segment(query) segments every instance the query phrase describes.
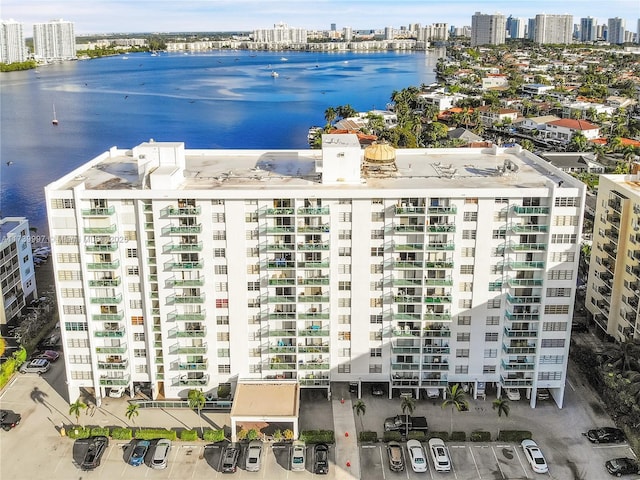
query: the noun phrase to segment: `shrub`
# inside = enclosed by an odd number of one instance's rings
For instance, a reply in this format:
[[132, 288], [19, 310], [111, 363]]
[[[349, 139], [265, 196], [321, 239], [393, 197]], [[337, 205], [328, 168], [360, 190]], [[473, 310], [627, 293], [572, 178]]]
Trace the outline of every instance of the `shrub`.
[[258, 430], [254, 429], [251, 429], [247, 432], [246, 439], [250, 441], [255, 440], [257, 439], [259, 435]]
[[384, 432], [383, 438], [383, 442], [396, 441], [400, 442], [402, 438], [402, 434], [398, 431], [390, 431], [388, 432]]
[[132, 438], [132, 432], [131, 428], [121, 427], [117, 427], [112, 429], [111, 434], [112, 439], [117, 440], [131, 440]]
[[[180, 440], [185, 441], [194, 441], [198, 440], [198, 435], [196, 430], [182, 430], [180, 434]], [[174, 433], [175, 435], [175, 430]]]
[[331, 444], [335, 443], [335, 436], [333, 431], [329, 430], [310, 430], [301, 432], [300, 439], [304, 441], [308, 444], [326, 443]]
[[369, 431], [364, 431], [360, 432], [359, 437], [360, 442], [377, 442], [378, 440], [377, 436], [377, 432]]
[[204, 432], [203, 436], [203, 440], [210, 442], [220, 442], [224, 440], [225, 438], [225, 434], [223, 429], [216, 430], [210, 429], [206, 429]]
[[283, 433], [284, 439], [289, 441], [294, 439], [294, 432], [290, 429], [285, 429], [285, 430]]
[[426, 440], [428, 440], [432, 438], [439, 438], [446, 442], [449, 440], [449, 433], [447, 432], [440, 432], [435, 431], [431, 432], [427, 432], [426, 435]]
[[242, 441], [246, 439], [248, 434], [248, 431], [244, 429], [241, 429], [241, 430], [237, 432], [237, 437], [238, 441]]
[[523, 440], [532, 438], [532, 433], [529, 431], [505, 430], [501, 430], [498, 435], [497, 441], [501, 441], [519, 443]]
[[491, 434], [490, 432], [482, 431], [475, 431], [471, 433], [470, 437], [470, 441], [475, 442], [490, 442], [491, 440]]
[[273, 436], [274, 441], [278, 442], [282, 441], [283, 437], [283, 434], [281, 430], [279, 429], [278, 429], [274, 431]]
[[176, 431], [165, 429], [140, 429], [135, 432], [135, 438], [143, 440], [150, 440], [154, 439], [165, 438], [173, 441], [177, 439], [177, 435]]
[[110, 431], [109, 427], [93, 427], [91, 430], [91, 436], [104, 436], [109, 437], [110, 433]]
[[67, 432], [67, 437], [74, 439], [80, 439], [89, 438], [91, 435], [91, 429], [88, 427], [84, 427], [78, 426], [76, 427], [71, 427]]
[[422, 431], [410, 431], [407, 437], [407, 440], [417, 440], [423, 443], [426, 439], [426, 432]]
[[457, 431], [453, 431], [455, 432], [452, 432], [450, 437], [450, 441], [462, 442], [466, 441], [466, 432]]
[[218, 386], [217, 393], [217, 397], [220, 399], [226, 399], [230, 396], [231, 390], [230, 386], [228, 385], [223, 385], [225, 384]]

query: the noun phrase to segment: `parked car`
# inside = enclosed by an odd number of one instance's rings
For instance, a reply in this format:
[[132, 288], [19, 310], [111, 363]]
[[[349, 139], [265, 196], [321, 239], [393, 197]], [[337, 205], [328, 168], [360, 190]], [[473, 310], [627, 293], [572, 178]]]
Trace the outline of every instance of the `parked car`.
[[21, 415], [10, 410], [6, 410], [2, 409], [4, 410], [0, 410], [0, 426], [3, 430], [8, 431], [16, 427], [20, 423], [21, 419]]
[[428, 399], [438, 399], [440, 396], [440, 389], [433, 387], [427, 387], [426, 390], [426, 394]]
[[328, 474], [329, 466], [329, 460], [328, 456], [329, 448], [325, 443], [319, 443], [314, 446], [313, 454], [314, 462], [313, 469], [313, 473], [318, 474]]
[[619, 477], [626, 474], [635, 474], [640, 473], [640, 467], [637, 461], [630, 458], [623, 457], [621, 458], [616, 458], [609, 460], [605, 462], [605, 466], [607, 470], [611, 475], [615, 475]]
[[100, 465], [102, 456], [109, 444], [109, 439], [105, 436], [96, 436], [88, 438], [88, 447], [81, 465], [81, 470], [92, 470], [96, 468]]
[[530, 465], [532, 469], [535, 473], [548, 473], [548, 466], [544, 457], [541, 451], [534, 440], [526, 439], [521, 442], [525, 457]]
[[434, 466], [435, 470], [441, 472], [449, 472], [451, 469], [451, 463], [448, 452], [442, 439], [435, 437], [437, 438], [431, 438], [428, 443], [430, 452]]
[[384, 431], [399, 431], [402, 433], [408, 431], [428, 431], [428, 426], [426, 417], [422, 416], [411, 416], [403, 414], [392, 417], [386, 418], [384, 422]]
[[163, 469], [167, 467], [168, 459], [168, 455], [170, 451], [171, 445], [171, 441], [167, 439], [159, 439], [156, 444], [151, 462], [151, 467], [154, 469]]
[[387, 445], [388, 458], [391, 471], [398, 472], [404, 471], [404, 463], [402, 449], [401, 445], [395, 441], [390, 441]]
[[543, 401], [545, 400], [549, 400], [551, 397], [549, 390], [545, 388], [539, 388], [541, 389], [537, 389], [536, 396], [537, 400]]
[[128, 462], [129, 465], [135, 466], [139, 466], [143, 464], [146, 455], [150, 445], [150, 442], [146, 440], [139, 440], [135, 445], [131, 452]]
[[52, 350], [45, 350], [45, 351], [38, 354], [36, 358], [43, 358], [49, 361], [50, 362], [54, 362], [58, 359], [60, 355], [59, 352]]
[[260, 440], [254, 440], [249, 443], [246, 456], [245, 463], [245, 470], [252, 472], [256, 472], [260, 470], [261, 465], [262, 443]]
[[221, 470], [222, 473], [235, 473], [237, 469], [237, 465], [240, 452], [240, 447], [236, 444], [232, 443], [227, 446], [223, 452]]
[[383, 396], [385, 395], [385, 391], [384, 387], [380, 384], [373, 384], [371, 388], [371, 394], [374, 396]]
[[114, 398], [120, 398], [124, 395], [125, 391], [125, 387], [123, 386], [117, 386], [119, 387], [114, 387], [110, 388], [109, 393], [109, 397]]
[[595, 429], [590, 430], [585, 434], [587, 439], [593, 443], [609, 443], [620, 442], [625, 441], [625, 437], [624, 432], [620, 429], [612, 427], [603, 427]]
[[306, 446], [304, 442], [299, 440], [295, 440], [292, 445], [291, 462], [291, 471], [304, 471], [306, 464]]
[[505, 388], [504, 391], [509, 401], [519, 401], [521, 398], [520, 390], [516, 388]]
[[588, 328], [585, 322], [573, 321], [572, 324], [572, 332], [581, 333], [588, 332]]
[[22, 373], [36, 373], [40, 374], [45, 373], [50, 369], [50, 362], [47, 360], [42, 358], [38, 358], [27, 362], [23, 363], [19, 371]]
[[416, 440], [409, 440], [407, 443], [407, 449], [408, 451], [412, 469], [415, 472], [426, 472], [428, 469], [428, 464], [424, 452], [423, 448], [420, 442]]

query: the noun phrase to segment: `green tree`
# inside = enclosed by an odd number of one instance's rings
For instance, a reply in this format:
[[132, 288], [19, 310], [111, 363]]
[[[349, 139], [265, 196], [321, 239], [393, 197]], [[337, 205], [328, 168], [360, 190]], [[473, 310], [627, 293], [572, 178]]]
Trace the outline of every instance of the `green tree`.
[[362, 415], [363, 417], [366, 413], [366, 405], [363, 400], [359, 400], [354, 403], [353, 408], [356, 414], [360, 419], [361, 425], [361, 429], [364, 431]]
[[191, 389], [188, 393], [188, 400], [189, 408], [197, 410], [200, 420], [201, 434], [203, 434], [202, 418], [201, 414], [201, 410], [204, 406], [206, 401], [205, 395], [203, 394], [202, 390], [195, 389]]
[[324, 115], [325, 119], [327, 122], [327, 124], [332, 124], [333, 122], [336, 118], [337, 114], [335, 108], [331, 107], [329, 107], [325, 110]]
[[125, 414], [127, 418], [135, 424], [135, 420], [134, 420], [139, 414], [139, 404], [135, 403], [130, 403], [127, 407], [126, 412]]
[[87, 409], [87, 405], [79, 398], [74, 403], [70, 404], [69, 414], [75, 416], [76, 418], [76, 425], [79, 425], [79, 419], [82, 412]]
[[524, 139], [520, 141], [520, 143], [521, 147], [526, 150], [531, 151], [535, 150], [535, 145], [531, 140], [527, 139]]
[[459, 384], [452, 385], [452, 387], [448, 386], [445, 392], [445, 399], [442, 404], [442, 409], [446, 408], [450, 406], [451, 408], [450, 433], [452, 433], [453, 429], [453, 410], [461, 411], [469, 408], [468, 407], [467, 394], [463, 391]]
[[575, 152], [582, 152], [587, 150], [588, 141], [584, 134], [580, 131], [573, 132], [573, 134], [568, 145], [568, 150]]
[[[492, 409], [497, 411], [499, 419], [499, 423], [503, 413], [508, 418], [510, 411], [510, 405], [508, 400], [501, 397], [492, 402]], [[498, 437], [499, 435], [500, 428], [498, 428]]]
[[413, 414], [416, 406], [416, 400], [411, 396], [405, 396], [402, 398], [401, 407], [402, 413], [406, 416], [405, 421], [405, 428], [406, 426], [405, 436], [408, 436], [409, 416]]

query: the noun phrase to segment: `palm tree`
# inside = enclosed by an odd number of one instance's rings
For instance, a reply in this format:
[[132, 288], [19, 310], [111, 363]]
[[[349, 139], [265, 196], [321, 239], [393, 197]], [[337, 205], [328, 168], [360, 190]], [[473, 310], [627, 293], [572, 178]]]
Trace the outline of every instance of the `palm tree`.
[[87, 409], [87, 405], [79, 398], [74, 403], [70, 404], [69, 414], [75, 416], [76, 418], [76, 425], [79, 425], [79, 418], [82, 412], [83, 411]]
[[327, 122], [327, 124], [332, 124], [335, 119], [337, 115], [336, 110], [332, 107], [328, 107], [325, 111], [324, 115]]
[[127, 418], [131, 421], [135, 422], [134, 418], [138, 416], [139, 414], [139, 404], [135, 403], [130, 403], [127, 407], [127, 409], [125, 414]]
[[468, 409], [467, 394], [461, 389], [459, 384], [456, 384], [451, 387], [447, 387], [445, 394], [445, 399], [442, 404], [442, 408], [447, 408], [445, 407], [451, 406], [451, 422], [450, 433], [452, 433], [453, 427], [453, 412], [454, 408], [461, 412], [464, 409]]
[[[505, 417], [508, 417], [510, 410], [509, 400], [500, 397], [492, 402], [492, 409], [497, 410], [500, 421], [500, 418], [504, 412]], [[498, 437], [499, 435], [500, 428], [498, 429]]]
[[402, 398], [401, 407], [402, 413], [406, 415], [405, 423], [406, 429], [405, 436], [408, 436], [408, 431], [409, 419], [408, 417], [413, 414], [416, 406], [416, 400], [411, 396], [405, 396]]
[[197, 409], [200, 420], [201, 434], [203, 434], [203, 430], [201, 412], [202, 407], [205, 405], [206, 400], [205, 396], [202, 391], [203, 390], [193, 389], [188, 391], [188, 400], [189, 408], [193, 409]]
[[636, 340], [630, 340], [623, 342], [617, 342], [608, 348], [607, 354], [609, 358], [606, 366], [607, 370], [614, 371], [620, 373], [640, 369], [640, 364], [638, 360], [640, 357], [640, 341]]
[[366, 404], [361, 400], [359, 400], [354, 403], [353, 408], [357, 416], [360, 418], [362, 432], [364, 429], [363, 424], [363, 420], [361, 416], [362, 415], [363, 417], [366, 413]]

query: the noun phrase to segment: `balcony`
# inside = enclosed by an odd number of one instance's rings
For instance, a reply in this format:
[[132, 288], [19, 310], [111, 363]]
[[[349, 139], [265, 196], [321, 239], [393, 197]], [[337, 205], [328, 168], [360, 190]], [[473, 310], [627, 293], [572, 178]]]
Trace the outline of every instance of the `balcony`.
[[295, 320], [296, 318], [296, 313], [295, 311], [287, 312], [283, 312], [278, 311], [274, 312], [269, 312], [267, 318], [270, 320]]
[[203, 343], [202, 345], [196, 346], [185, 346], [178, 344], [171, 345], [169, 350], [171, 354], [207, 354], [207, 344]]
[[329, 319], [330, 315], [328, 310], [323, 310], [317, 312], [311, 311], [300, 313], [298, 314], [298, 318], [301, 319], [306, 320], [310, 320]]
[[445, 371], [449, 370], [449, 364], [446, 362], [439, 362], [435, 363], [423, 363], [422, 365], [422, 369], [424, 370], [441, 371]]
[[107, 297], [94, 297], [90, 298], [90, 303], [95, 304], [118, 304], [122, 302], [122, 297], [121, 293], [116, 295]]
[[424, 320], [431, 321], [451, 321], [452, 318], [450, 313], [448, 312], [428, 312], [424, 314]]
[[391, 369], [395, 371], [404, 371], [408, 370], [412, 371], [416, 371], [420, 369], [420, 365], [418, 364], [406, 363], [392, 363], [391, 365]]
[[509, 260], [509, 261], [504, 262], [509, 269], [516, 270], [525, 270], [544, 269], [546, 264], [542, 261], [513, 261]]
[[505, 315], [509, 320], [514, 321], [539, 321], [540, 317], [539, 313], [528, 312], [524, 312], [520, 313], [511, 312], [507, 310], [505, 311]]
[[302, 225], [297, 227], [297, 233], [330, 233], [330, 227], [328, 223], [323, 225]]
[[113, 225], [102, 227], [84, 227], [82, 231], [86, 234], [112, 234], [116, 232], [117, 231], [117, 227], [115, 224], [111, 224]]
[[416, 329], [406, 328], [404, 329], [394, 329], [392, 332], [392, 336], [395, 337], [420, 337], [421, 333], [420, 329]]
[[268, 216], [290, 216], [295, 214], [295, 209], [292, 207], [281, 207], [277, 208], [267, 208], [264, 213]]
[[128, 386], [130, 382], [130, 375], [126, 375], [118, 377], [105, 376], [101, 376], [98, 383], [102, 386]]
[[393, 354], [417, 354], [421, 353], [421, 347], [402, 347], [392, 346], [391, 350]]
[[172, 243], [168, 244], [163, 247], [163, 253], [186, 252], [193, 252], [202, 251], [203, 247], [203, 242], [198, 242], [196, 243], [177, 243], [179, 244]]
[[395, 261], [392, 263], [392, 267], [398, 269], [422, 269], [423, 267], [423, 262], [421, 261]]
[[193, 279], [170, 279], [166, 282], [168, 287], [174, 287], [178, 288], [185, 287], [199, 287], [204, 285], [205, 281], [205, 277], [200, 277]]
[[540, 304], [541, 300], [541, 296], [513, 296], [507, 293], [507, 301], [513, 305], [526, 304]]
[[118, 248], [118, 243], [110, 243], [108, 244], [100, 244], [86, 245], [85, 248], [86, 252], [92, 252], [90, 253], [99, 252], [115, 252]]
[[120, 321], [124, 318], [124, 314], [123, 311], [117, 311], [119, 312], [111, 313], [93, 314], [92, 316], [92, 320], [97, 321]]
[[392, 319], [395, 320], [408, 320], [419, 321], [423, 318], [421, 313], [413, 312], [399, 312], [397, 313], [392, 313]]
[[514, 205], [513, 208], [514, 212], [518, 215], [548, 215], [550, 211], [550, 208], [545, 206], [522, 206]]
[[501, 364], [503, 369], [509, 371], [530, 371], [535, 369], [535, 366], [534, 362], [509, 362], [502, 359]]
[[310, 361], [312, 362], [299, 363], [298, 365], [298, 369], [301, 370], [328, 370], [331, 368], [330, 367], [329, 363], [325, 362], [318, 362]]
[[398, 225], [394, 225], [393, 229], [395, 233], [413, 233], [424, 232], [424, 225], [409, 225], [402, 224]]
[[455, 244], [452, 242], [437, 242], [435, 243], [429, 243], [425, 245], [425, 249], [428, 251], [450, 251], [455, 250]]
[[208, 369], [208, 360], [204, 360], [200, 362], [178, 362], [177, 365], [179, 370], [200, 371], [204, 371]]
[[505, 377], [501, 375], [501, 384], [506, 387], [529, 387], [533, 386], [533, 378], [526, 379], [528, 378], [511, 378]]
[[425, 328], [423, 331], [423, 336], [425, 337], [440, 338], [447, 338], [451, 337], [451, 331], [447, 328], [448, 329], [442, 328]]
[[304, 243], [298, 243], [297, 247], [299, 251], [318, 251], [329, 250], [330, 246], [328, 242], [308, 242]]
[[[331, 348], [327, 345], [302, 345], [297, 347], [297, 352], [301, 354], [314, 353], [329, 353]], [[289, 348], [288, 346], [284, 348]], [[295, 349], [296, 347], [291, 347]], [[278, 347], [281, 348], [283, 347]]]
[[266, 267], [268, 269], [290, 269], [295, 268], [296, 264], [296, 262], [294, 261], [280, 260], [276, 260], [272, 261], [268, 261]]
[[183, 207], [168, 207], [160, 211], [162, 216], [173, 216], [177, 217], [190, 216], [200, 215], [201, 211], [201, 207], [197, 206], [187, 206]]
[[271, 303], [295, 303], [297, 298], [293, 295], [280, 295], [278, 296], [269, 296], [268, 298], [268, 302]]
[[395, 215], [424, 215], [426, 210], [425, 206], [406, 206], [408, 205], [399, 206], [395, 205]]
[[548, 229], [548, 225], [530, 224], [512, 224], [508, 226], [512, 232], [520, 234], [535, 233], [547, 233], [549, 228]]
[[425, 277], [424, 284], [426, 286], [451, 286], [453, 285], [453, 281], [451, 277], [433, 278]]
[[297, 209], [298, 215], [310, 216], [325, 215], [329, 215], [330, 211], [329, 207], [301, 207]]
[[105, 262], [88, 263], [86, 267], [90, 270], [115, 270], [119, 268], [120, 264], [120, 260], [113, 260], [115, 261]]
[[168, 320], [183, 321], [204, 321], [206, 317], [206, 313], [204, 309], [199, 312], [183, 313], [179, 313], [175, 311], [168, 314]]
[[416, 251], [423, 250], [424, 248], [424, 244], [420, 243], [409, 243], [405, 244], [397, 243], [393, 243], [392, 247], [394, 251]]
[[295, 244], [293, 243], [276, 243], [274, 244], [270, 243], [266, 245], [266, 251], [272, 252], [274, 251], [283, 252], [281, 251], [293, 252], [295, 249]]
[[538, 287], [543, 285], [543, 279], [525, 278], [508, 278], [508, 285], [511, 287]]
[[126, 343], [122, 343], [122, 344], [115, 346], [108, 346], [96, 347], [96, 353], [101, 354], [123, 354], [127, 352], [127, 347]]
[[161, 231], [163, 235], [182, 234], [198, 234], [202, 232], [202, 224], [196, 224], [194, 225], [171, 225], [163, 227]]
[[96, 280], [89, 280], [88, 282], [90, 287], [115, 287], [120, 285], [121, 281], [121, 277], [117, 277], [113, 278], [107, 278]]
[[452, 205], [442, 205], [440, 206], [429, 206], [427, 210], [429, 214], [436, 215], [449, 215], [457, 213], [457, 207]]
[[180, 304], [201, 304], [205, 302], [205, 294], [203, 293], [199, 295], [172, 295], [166, 298], [167, 305]]
[[112, 206], [108, 207], [101, 207], [86, 209], [81, 209], [81, 213], [83, 217], [104, 217], [113, 215], [115, 212], [115, 207]]
[[450, 354], [450, 347], [448, 346], [426, 345], [422, 347], [422, 353], [425, 354], [439, 354], [446, 355]]
[[180, 330], [176, 328], [169, 330], [169, 337], [184, 338], [204, 338], [207, 333], [206, 327], [202, 327], [198, 328], [195, 328], [183, 330]]
[[107, 358], [106, 361], [97, 361], [97, 368], [101, 370], [124, 370], [128, 369], [129, 364], [128, 359], [116, 358]]
[[395, 303], [410, 304], [420, 304], [422, 301], [422, 297], [420, 296], [398, 295], [393, 297]]
[[200, 374], [200, 376], [190, 376], [188, 374], [175, 377], [172, 381], [173, 386], [206, 386], [209, 382], [209, 374]]
[[329, 279], [328, 275], [323, 277], [311, 277], [307, 278], [299, 277], [297, 279], [297, 284], [300, 285], [329, 285]]
[[504, 330], [504, 335], [511, 338], [537, 338], [537, 331], [533, 330], [525, 329], [516, 329], [505, 327]]
[[302, 294], [298, 296], [297, 301], [300, 302], [306, 303], [307, 302], [320, 303], [324, 303], [329, 302], [330, 298], [328, 295], [302, 295]]
[[296, 279], [292, 277], [279, 277], [278, 275], [274, 274], [268, 281], [268, 285], [272, 286], [289, 285], [295, 285], [296, 281]]
[[330, 335], [330, 331], [325, 329], [310, 327], [312, 328], [298, 330], [298, 335], [302, 337], [317, 337], [315, 336], [323, 337], [327, 337]]
[[279, 361], [273, 361], [274, 360], [273, 358], [271, 363], [269, 363], [269, 369], [272, 370], [296, 370], [296, 364], [294, 363], [283, 363]]
[[196, 270], [204, 268], [204, 262], [200, 261], [191, 261], [189, 262], [166, 262], [164, 265], [165, 270], [169, 271], [184, 270]]
[[298, 332], [294, 329], [269, 329], [268, 332], [268, 336], [271, 337], [281, 337], [285, 338], [290, 337], [296, 337]]
[[110, 329], [98, 330], [94, 331], [94, 336], [98, 338], [123, 338], [125, 334], [125, 331], [124, 327], [119, 327], [114, 329]]
[[506, 353], [510, 355], [515, 355], [532, 354], [536, 353], [536, 346], [514, 346], [510, 347], [510, 346], [503, 345], [502, 350]]
[[449, 260], [444, 260], [442, 261], [426, 261], [424, 266], [428, 269], [450, 269], [454, 267], [454, 265], [453, 261]]
[[266, 233], [271, 234], [275, 234], [294, 233], [295, 231], [295, 226], [293, 225], [279, 225], [275, 226], [270, 226], [266, 227]]
[[443, 295], [441, 296], [426, 296], [424, 299], [424, 303], [427, 304], [450, 304], [452, 300], [451, 296], [449, 295]]
[[299, 379], [300, 386], [310, 386], [314, 387], [319, 386], [330, 386], [330, 381], [328, 377], [323, 376], [309, 375], [309, 376]]
[[329, 268], [330, 264], [329, 259], [321, 259], [323, 260], [315, 261], [298, 261], [297, 263], [297, 267], [300, 268], [310, 268], [314, 269], [325, 268]]
[[431, 225], [427, 226], [427, 232], [432, 233], [454, 233], [456, 230], [456, 225], [454, 224], [437, 224], [435, 225]]

